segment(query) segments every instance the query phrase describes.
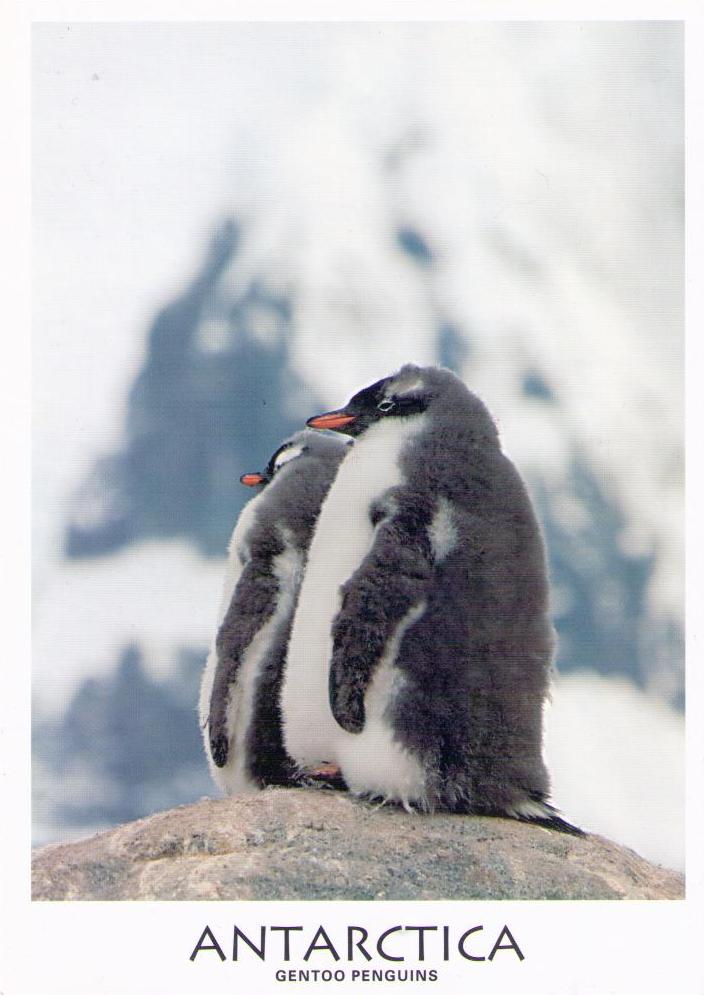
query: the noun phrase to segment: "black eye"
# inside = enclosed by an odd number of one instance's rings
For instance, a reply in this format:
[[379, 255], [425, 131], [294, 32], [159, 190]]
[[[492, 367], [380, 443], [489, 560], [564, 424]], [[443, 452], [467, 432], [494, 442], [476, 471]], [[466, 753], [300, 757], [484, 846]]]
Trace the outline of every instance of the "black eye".
[[388, 399], [383, 399], [377, 406], [377, 410], [383, 413], [386, 413], [392, 410], [395, 406], [395, 401]]

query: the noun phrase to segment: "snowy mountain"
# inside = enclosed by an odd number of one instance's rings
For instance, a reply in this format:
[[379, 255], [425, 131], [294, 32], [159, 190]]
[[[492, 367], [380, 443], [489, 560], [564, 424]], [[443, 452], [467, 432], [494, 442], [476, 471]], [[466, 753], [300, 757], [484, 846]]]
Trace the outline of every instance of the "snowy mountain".
[[[271, 289], [271, 274], [265, 271], [247, 279], [241, 275], [235, 225], [225, 223], [192, 286], [159, 313], [150, 330], [147, 357], [130, 391], [125, 450], [99, 458], [76, 496], [74, 514], [65, 535], [68, 558], [103, 555], [139, 540], [176, 537], [190, 540], [206, 555], [222, 555], [237, 514], [248, 496], [237, 480], [245, 468], [258, 469], [281, 441], [324, 404], [293, 367], [291, 358], [297, 347], [296, 296]], [[633, 513], [584, 441], [585, 428], [574, 425], [562, 385], [534, 358], [531, 337], [525, 336], [525, 347], [502, 355], [501, 376], [510, 387], [512, 408], [499, 419], [515, 459], [527, 476], [545, 528], [555, 595], [555, 618], [560, 634], [559, 669], [589, 668], [605, 674], [620, 673], [682, 705], [683, 696], [681, 619], [653, 600], [662, 565], [656, 553], [660, 521], [633, 522]], [[450, 366], [472, 386], [489, 361], [472, 358], [496, 349], [491, 333], [467, 332], [467, 321], [448, 323], [439, 304], [424, 315], [433, 351], [428, 361]], [[434, 270], [434, 257], [420, 233], [407, 229], [385, 233], [388, 258], [408, 256], [422, 284]], [[369, 378], [393, 372], [383, 358]], [[627, 490], [631, 466], [622, 468], [618, 485]], [[676, 448], [671, 440], [660, 439], [676, 459]], [[342, 404], [348, 395], [339, 391], [332, 402]], [[640, 544], [628, 539], [632, 532], [642, 532]]]

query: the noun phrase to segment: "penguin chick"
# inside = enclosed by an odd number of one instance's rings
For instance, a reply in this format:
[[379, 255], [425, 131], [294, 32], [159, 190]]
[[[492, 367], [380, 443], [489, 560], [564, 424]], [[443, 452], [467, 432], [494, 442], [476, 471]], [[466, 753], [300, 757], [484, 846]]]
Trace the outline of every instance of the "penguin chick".
[[295, 779], [296, 769], [282, 746], [279, 689], [287, 642], [310, 539], [322, 501], [351, 441], [306, 430], [294, 435], [275, 451], [264, 472], [242, 475], [241, 482], [260, 491], [243, 509], [230, 541], [228, 571], [219, 616], [219, 629], [202, 678], [199, 707], [206, 752], [215, 782], [228, 794], [255, 789], [266, 784], [287, 784]]
[[548, 612], [548, 580], [543, 540], [527, 491], [515, 467], [501, 451], [497, 430], [484, 404], [447, 370], [409, 365], [357, 393], [344, 408], [309, 419], [308, 426], [339, 431], [355, 438], [355, 448], [341, 468], [319, 515], [292, 633], [282, 697], [285, 742], [292, 758], [312, 764], [318, 755], [336, 762], [353, 793], [398, 802], [410, 808], [508, 816], [573, 833], [582, 833], [560, 818], [548, 801], [549, 779], [542, 755], [542, 714], [548, 692], [555, 639]]

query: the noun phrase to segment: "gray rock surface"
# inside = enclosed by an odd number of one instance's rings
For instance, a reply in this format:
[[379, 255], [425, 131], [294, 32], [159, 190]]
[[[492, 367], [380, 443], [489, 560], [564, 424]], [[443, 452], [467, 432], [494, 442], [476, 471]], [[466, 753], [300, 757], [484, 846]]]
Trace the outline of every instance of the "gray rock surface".
[[254, 795], [220, 800], [203, 800], [112, 829], [78, 842], [45, 846], [35, 853], [33, 863], [33, 900], [257, 900], [604, 899], [676, 899], [684, 897], [683, 876], [649, 863], [631, 851], [596, 835], [582, 839], [504, 819], [438, 814], [410, 814], [391, 806], [375, 807], [340, 793], [318, 789], [270, 789]]

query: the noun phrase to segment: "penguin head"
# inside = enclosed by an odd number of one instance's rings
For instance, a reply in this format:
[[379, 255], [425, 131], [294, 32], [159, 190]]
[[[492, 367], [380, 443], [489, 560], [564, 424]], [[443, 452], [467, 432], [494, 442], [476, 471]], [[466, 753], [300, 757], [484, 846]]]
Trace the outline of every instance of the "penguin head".
[[408, 364], [395, 374], [384, 378], [357, 392], [349, 401], [345, 407], [313, 417], [305, 424], [316, 429], [330, 429], [355, 437], [361, 435], [371, 426], [382, 419], [407, 417], [424, 412], [432, 400], [433, 392], [423, 375], [426, 370]]
[[450, 424], [461, 415], [471, 417], [474, 429], [479, 435], [496, 436], [494, 423], [481, 400], [470, 392], [459, 378], [450, 371], [440, 367], [419, 367], [408, 363], [394, 374], [378, 381], [356, 393], [345, 407], [313, 417], [306, 424], [314, 429], [331, 429], [354, 437], [359, 436], [381, 419], [403, 419], [425, 412], [431, 417], [446, 420]]
[[240, 482], [249, 487], [257, 487], [262, 489], [267, 485], [286, 467], [306, 456], [324, 459], [340, 460], [346, 449], [346, 445], [333, 437], [326, 436], [306, 430], [295, 434], [280, 445], [271, 457], [264, 471], [243, 474], [240, 478]]

